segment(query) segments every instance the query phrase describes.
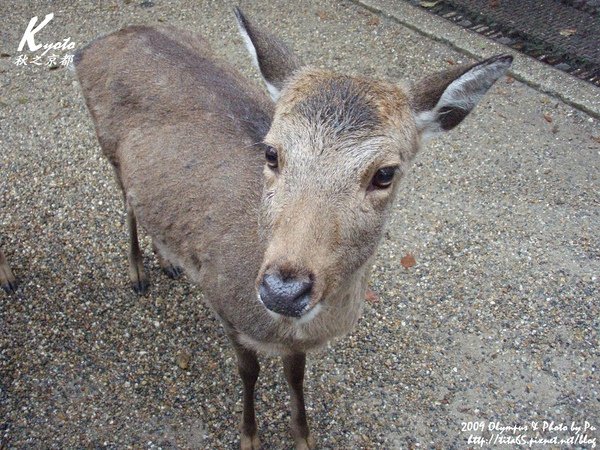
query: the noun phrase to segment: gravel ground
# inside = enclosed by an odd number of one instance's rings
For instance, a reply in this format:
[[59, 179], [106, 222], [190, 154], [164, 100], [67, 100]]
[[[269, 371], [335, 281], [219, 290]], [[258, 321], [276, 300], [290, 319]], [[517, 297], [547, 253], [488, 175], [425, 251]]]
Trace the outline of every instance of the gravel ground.
[[[379, 297], [368, 305], [356, 331], [309, 359], [306, 385], [309, 416], [321, 448], [466, 448], [469, 436], [483, 433], [463, 430], [463, 422], [523, 426], [535, 421], [600, 426], [600, 288], [600, 128], [597, 121], [548, 96], [510, 79], [500, 81], [460, 128], [428, 145], [403, 183], [394, 215], [373, 268], [372, 287]], [[0, 50], [0, 243], [22, 285], [15, 295], [0, 294], [0, 448], [236, 448], [240, 390], [234, 355], [220, 326], [203, 304], [201, 291], [184, 280], [170, 281], [161, 272], [145, 239], [146, 263], [152, 285], [147, 297], [138, 297], [129, 289], [126, 260], [127, 236], [121, 199], [108, 164], [102, 157], [78, 85], [68, 69], [15, 65], [16, 49], [30, 17], [54, 12], [54, 19], [35, 39], [40, 42], [57, 42], [69, 37], [79, 45], [125, 24], [165, 22], [200, 31], [210, 38], [216, 50], [257, 81], [236, 29], [229, 1], [68, 2], [69, 1], [0, 2], [2, 46]], [[448, 48], [348, 2], [275, 0], [248, 3], [244, 10], [290, 42], [304, 60], [349, 73], [359, 73], [390, 79], [415, 79], [426, 71], [441, 69], [466, 58]], [[286, 387], [277, 359], [264, 358], [256, 403], [264, 448], [290, 448]], [[400, 261], [412, 253], [417, 264], [406, 269]], [[575, 433], [545, 430], [542, 437]], [[587, 429], [588, 438], [600, 439], [600, 431]]]

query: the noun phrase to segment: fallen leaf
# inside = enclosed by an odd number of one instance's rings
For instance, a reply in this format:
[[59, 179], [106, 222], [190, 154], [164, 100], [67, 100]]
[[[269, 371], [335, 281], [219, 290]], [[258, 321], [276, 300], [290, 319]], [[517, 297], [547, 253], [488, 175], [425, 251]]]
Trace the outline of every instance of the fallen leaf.
[[545, 113], [544, 116], [543, 116], [546, 121], [546, 122], [551, 123], [553, 122], [553, 118], [552, 117], [549, 113]]
[[456, 63], [454, 60], [450, 59], [447, 59], [445, 60], [448, 64], [453, 65], [457, 64]]
[[439, 0], [437, 1], [420, 1], [420, 6], [424, 7], [425, 8], [432, 8], [438, 4], [439, 2]]
[[330, 17], [328, 13], [326, 11], [322, 10], [318, 10], [316, 13], [316, 14], [319, 18], [320, 19], [324, 21], [329, 19]]
[[412, 254], [406, 254], [406, 255], [402, 257], [400, 262], [403, 267], [407, 269], [414, 266], [416, 264], [416, 260]]
[[365, 296], [365, 300], [370, 303], [376, 303], [380, 300], [379, 299], [376, 293], [370, 289], [367, 289]]
[[177, 355], [176, 360], [177, 365], [183, 370], [187, 370], [188, 369], [190, 364], [191, 356], [190, 354], [184, 351], [182, 351]]
[[598, 136], [591, 136], [591, 139], [600, 144], [600, 135]]
[[500, 5], [500, 0], [490, 0], [489, 5], [492, 8], [498, 8]]
[[374, 16], [370, 18], [367, 23], [370, 26], [375, 26], [379, 25], [380, 21], [380, 20], [378, 17]]
[[559, 31], [559, 34], [563, 36], [568, 37], [573, 35], [576, 34], [577, 30], [574, 28], [567, 28]]
[[508, 84], [511, 84], [515, 82], [515, 79], [512, 77], [508, 75], [506, 77], [506, 81], [504, 81]]

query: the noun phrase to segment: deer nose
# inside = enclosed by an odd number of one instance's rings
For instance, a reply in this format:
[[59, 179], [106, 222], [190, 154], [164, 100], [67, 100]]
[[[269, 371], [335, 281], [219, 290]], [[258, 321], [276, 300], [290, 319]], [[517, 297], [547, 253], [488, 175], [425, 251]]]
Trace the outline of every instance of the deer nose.
[[312, 281], [309, 276], [289, 277], [283, 277], [278, 273], [269, 273], [264, 275], [259, 287], [259, 293], [262, 301], [267, 308], [272, 311], [286, 316], [298, 318], [302, 316], [310, 302], [311, 293], [313, 285]]

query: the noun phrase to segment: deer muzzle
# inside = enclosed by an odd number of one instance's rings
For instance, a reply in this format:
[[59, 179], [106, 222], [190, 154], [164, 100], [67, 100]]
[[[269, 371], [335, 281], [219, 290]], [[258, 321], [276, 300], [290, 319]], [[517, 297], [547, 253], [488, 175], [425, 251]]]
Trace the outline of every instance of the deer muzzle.
[[267, 273], [263, 276], [258, 289], [260, 298], [267, 309], [274, 312], [288, 317], [299, 318], [310, 309], [310, 303], [313, 287], [313, 283], [310, 276], [284, 276], [278, 272]]

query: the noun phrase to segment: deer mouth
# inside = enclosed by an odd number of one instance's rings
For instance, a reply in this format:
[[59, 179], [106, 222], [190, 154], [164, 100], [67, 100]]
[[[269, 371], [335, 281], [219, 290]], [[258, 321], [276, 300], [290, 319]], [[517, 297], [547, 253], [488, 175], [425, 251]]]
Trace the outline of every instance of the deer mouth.
[[271, 316], [276, 319], [280, 319], [284, 317], [291, 319], [298, 324], [302, 324], [310, 322], [313, 319], [321, 312], [322, 308], [321, 302], [313, 306], [306, 305], [303, 309], [292, 314], [289, 313], [289, 309], [285, 307], [281, 308], [268, 305], [263, 299], [259, 292], [257, 295], [259, 302], [263, 304]]

